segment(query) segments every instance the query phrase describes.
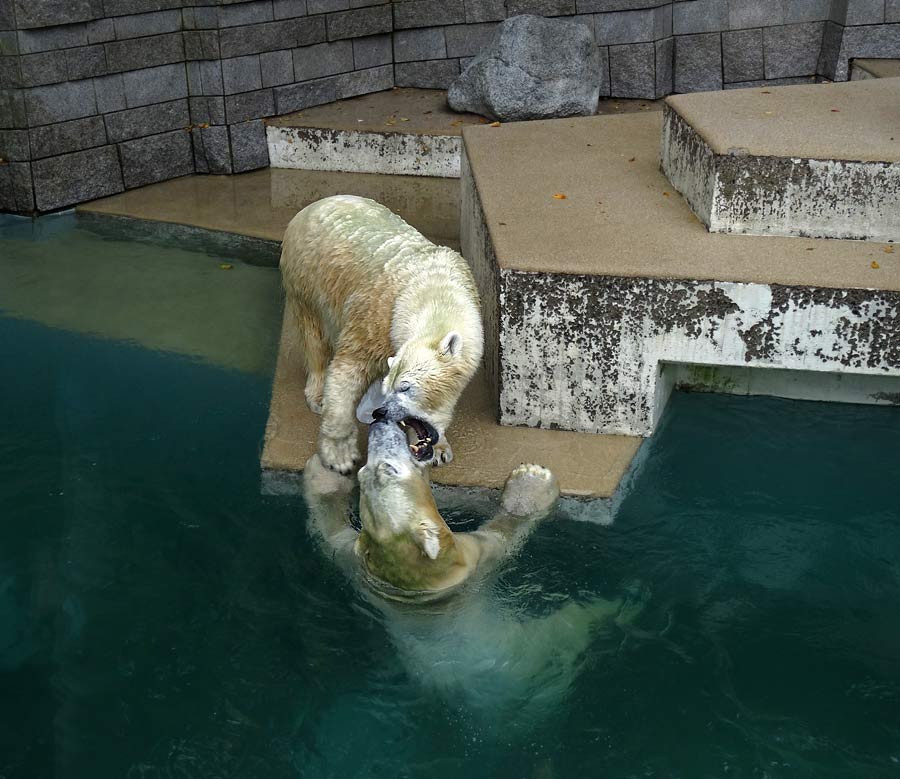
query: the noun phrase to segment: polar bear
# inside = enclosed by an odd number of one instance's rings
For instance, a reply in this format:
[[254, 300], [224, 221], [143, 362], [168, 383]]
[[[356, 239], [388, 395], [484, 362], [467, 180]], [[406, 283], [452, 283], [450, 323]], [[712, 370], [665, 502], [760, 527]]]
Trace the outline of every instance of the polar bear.
[[558, 713], [557, 703], [567, 694], [589, 644], [598, 639], [612, 652], [621, 645], [647, 601], [647, 589], [631, 582], [615, 599], [596, 598], [580, 603], [572, 601], [545, 616], [529, 618], [495, 597], [489, 584], [492, 571], [523, 543], [532, 528], [551, 513], [560, 491], [552, 472], [535, 464], [516, 467], [505, 484], [497, 514], [473, 532], [453, 533], [438, 511], [430, 487], [427, 468], [420, 467], [409, 450], [403, 429], [382, 410], [370, 427], [367, 462], [359, 472], [361, 530], [357, 533], [350, 521], [350, 497], [356, 481], [323, 467], [319, 455], [312, 456], [304, 472], [304, 493], [310, 512], [310, 529], [334, 561], [346, 572], [381, 616], [395, 649], [410, 675], [451, 702], [464, 704], [484, 728], [501, 718], [506, 736], [510, 725], [527, 729]]
[[370, 384], [376, 399], [371, 408], [392, 397], [406, 409], [410, 443], [418, 461], [438, 465], [453, 458], [445, 437], [457, 400], [481, 361], [484, 340], [479, 298], [471, 272], [461, 254], [431, 242], [387, 208], [370, 199], [343, 195], [321, 199], [298, 212], [285, 230], [280, 265], [287, 301], [294, 315], [307, 368], [306, 401], [312, 410], [322, 414], [318, 448], [324, 466], [349, 475], [358, 456], [355, 410]]

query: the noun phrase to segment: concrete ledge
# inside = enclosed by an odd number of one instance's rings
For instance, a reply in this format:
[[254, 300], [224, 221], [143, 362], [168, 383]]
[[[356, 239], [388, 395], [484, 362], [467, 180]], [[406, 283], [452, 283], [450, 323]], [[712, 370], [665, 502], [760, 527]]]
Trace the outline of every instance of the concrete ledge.
[[472, 128], [464, 132], [461, 245], [474, 270], [486, 307], [486, 363], [494, 373], [501, 423], [606, 434], [650, 435], [673, 387], [685, 382], [681, 367], [695, 365], [795, 372], [798, 397], [819, 398], [818, 386], [828, 374], [861, 376], [851, 396], [858, 402], [892, 403], [900, 370], [900, 250], [864, 242], [722, 235], [707, 232], [658, 170], [659, 117], [647, 114]]
[[899, 79], [877, 79], [841, 84], [783, 87], [673, 96], [667, 99], [662, 138], [662, 168], [670, 181], [712, 232], [890, 241], [900, 241], [900, 89]]

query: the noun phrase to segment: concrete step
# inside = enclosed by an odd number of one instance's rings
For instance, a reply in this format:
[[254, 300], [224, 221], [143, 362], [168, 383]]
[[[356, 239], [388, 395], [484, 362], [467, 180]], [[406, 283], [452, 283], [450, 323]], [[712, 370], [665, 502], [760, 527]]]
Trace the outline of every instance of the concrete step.
[[[659, 170], [660, 115], [638, 114], [466, 128], [463, 138], [461, 246], [476, 274], [485, 308], [487, 377], [492, 395], [499, 398], [500, 423], [605, 434], [650, 435], [674, 386], [701, 384], [684, 366], [790, 371], [791, 396], [889, 404], [900, 399], [900, 252], [891, 245], [850, 241], [724, 235], [707, 231]], [[711, 373], [708, 385], [750, 392], [785, 385], [785, 376], [771, 382], [717, 381]]]
[[854, 81], [878, 78], [889, 78], [900, 77], [900, 59], [878, 59], [860, 58], [851, 60], [850, 65], [850, 80]]
[[392, 174], [459, 178], [460, 131], [463, 126], [487, 122], [483, 117], [452, 112], [446, 105], [446, 93], [441, 90], [406, 89], [398, 88], [308, 109], [301, 112], [266, 120], [270, 161], [271, 167], [310, 170]]
[[685, 198], [711, 232], [888, 241], [900, 241], [900, 79], [882, 78], [836, 84], [791, 86], [672, 96], [667, 99], [662, 144], [662, 168], [672, 184]]

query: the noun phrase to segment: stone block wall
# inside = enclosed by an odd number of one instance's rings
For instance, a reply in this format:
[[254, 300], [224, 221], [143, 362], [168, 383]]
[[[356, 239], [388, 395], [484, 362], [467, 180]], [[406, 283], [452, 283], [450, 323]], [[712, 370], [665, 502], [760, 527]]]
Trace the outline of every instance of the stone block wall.
[[604, 67], [600, 94], [624, 98], [657, 98], [671, 93], [825, 79], [845, 80], [852, 57], [900, 57], [900, 0], [249, 0], [0, 0], [0, 211], [44, 212], [192, 172], [225, 173], [252, 170], [269, 164], [262, 118], [396, 86], [446, 88], [472, 58], [482, 51], [500, 20], [521, 13], [571, 17], [593, 30]]
[[268, 166], [268, 153], [262, 119], [346, 97], [387, 89], [394, 85], [392, 46], [393, 12], [387, 0], [99, 0], [0, 0], [0, 211], [43, 212], [194, 172], [230, 173]]

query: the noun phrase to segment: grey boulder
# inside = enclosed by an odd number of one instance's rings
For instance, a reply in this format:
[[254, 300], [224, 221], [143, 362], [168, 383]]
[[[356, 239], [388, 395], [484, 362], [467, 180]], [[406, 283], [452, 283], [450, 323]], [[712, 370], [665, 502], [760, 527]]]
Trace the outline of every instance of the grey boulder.
[[566, 19], [550, 19], [529, 15], [510, 17], [499, 26], [486, 50], [474, 60], [451, 85], [448, 91], [448, 103], [455, 111], [476, 113], [496, 120], [511, 121], [594, 114], [597, 109], [601, 79], [601, 64], [598, 50], [591, 31], [581, 23]]

